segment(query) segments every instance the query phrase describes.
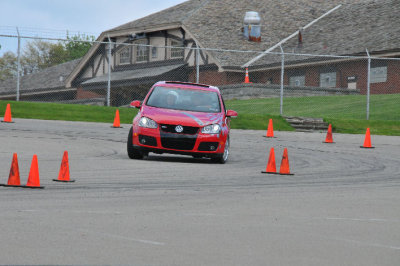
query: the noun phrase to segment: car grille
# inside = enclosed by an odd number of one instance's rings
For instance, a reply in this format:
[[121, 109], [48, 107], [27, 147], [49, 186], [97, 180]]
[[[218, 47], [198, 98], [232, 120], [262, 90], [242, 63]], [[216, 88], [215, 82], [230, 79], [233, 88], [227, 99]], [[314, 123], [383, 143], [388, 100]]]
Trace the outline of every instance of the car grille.
[[177, 125], [162, 124], [160, 125], [161, 131], [169, 133], [182, 134], [194, 135], [194, 134], [198, 133], [199, 128], [198, 127], [182, 126], [183, 130], [182, 132], [178, 132], [176, 131], [176, 127]]
[[193, 150], [197, 138], [197, 134], [195, 135], [186, 135], [170, 133], [166, 133], [161, 131], [160, 134], [161, 141], [161, 145], [165, 148], [171, 149], [182, 150]]

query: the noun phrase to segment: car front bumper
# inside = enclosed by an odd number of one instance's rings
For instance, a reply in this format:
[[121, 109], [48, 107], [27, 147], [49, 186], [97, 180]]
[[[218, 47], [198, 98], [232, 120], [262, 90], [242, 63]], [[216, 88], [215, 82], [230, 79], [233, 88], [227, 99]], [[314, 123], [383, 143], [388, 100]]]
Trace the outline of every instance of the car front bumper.
[[223, 154], [225, 143], [227, 137], [224, 133], [216, 134], [204, 134], [199, 131], [194, 134], [182, 134], [163, 132], [162, 130], [137, 127], [135, 131], [135, 126], [132, 136], [132, 143], [134, 147], [145, 152], [164, 153], [180, 154], [197, 156], [214, 157]]

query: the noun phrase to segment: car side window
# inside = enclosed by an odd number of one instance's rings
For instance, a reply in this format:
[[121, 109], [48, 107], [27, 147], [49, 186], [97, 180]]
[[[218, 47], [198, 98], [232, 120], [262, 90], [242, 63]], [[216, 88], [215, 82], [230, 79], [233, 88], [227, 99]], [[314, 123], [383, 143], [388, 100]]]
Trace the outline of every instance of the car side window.
[[222, 104], [224, 109], [225, 115], [227, 112], [227, 111], [223, 98], [221, 94], [221, 96]]

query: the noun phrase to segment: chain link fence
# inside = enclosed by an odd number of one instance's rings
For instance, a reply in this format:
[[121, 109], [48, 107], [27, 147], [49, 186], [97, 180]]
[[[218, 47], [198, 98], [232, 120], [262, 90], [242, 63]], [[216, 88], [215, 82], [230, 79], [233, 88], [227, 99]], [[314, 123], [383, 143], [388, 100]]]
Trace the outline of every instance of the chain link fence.
[[[369, 54], [367, 50], [358, 56], [338, 56], [318, 54], [302, 54], [300, 49], [289, 49], [281, 46], [281, 52], [269, 53], [261, 53], [257, 51], [237, 51], [217, 49], [200, 49], [194, 44], [190, 46], [178, 41], [165, 42], [160, 37], [160, 43], [156, 45], [148, 45], [146, 38], [139, 38], [133, 42], [120, 42], [113, 37], [104, 42], [97, 42], [89, 40], [81, 41], [69, 39], [28, 37], [14, 34], [1, 34], [0, 44], [14, 42], [15, 51], [0, 51], [0, 100], [10, 100], [89, 104], [115, 106], [125, 106], [134, 100], [143, 100], [150, 87], [157, 81], [168, 80], [208, 84], [219, 87], [228, 107], [241, 113], [352, 119], [400, 120], [400, 58], [384, 58]], [[80, 57], [72, 56], [71, 47], [92, 48]], [[260, 58], [247, 67], [246, 62], [256, 57]]]

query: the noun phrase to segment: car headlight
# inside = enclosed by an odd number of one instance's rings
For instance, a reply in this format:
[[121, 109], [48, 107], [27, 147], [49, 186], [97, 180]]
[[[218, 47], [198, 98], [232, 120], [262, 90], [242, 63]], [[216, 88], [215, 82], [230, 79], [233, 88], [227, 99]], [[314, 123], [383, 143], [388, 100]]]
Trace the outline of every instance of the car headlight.
[[214, 124], [210, 125], [203, 127], [201, 132], [207, 134], [216, 134], [220, 133], [221, 129], [220, 125], [218, 124]]
[[158, 124], [153, 120], [149, 118], [145, 117], [141, 117], [141, 119], [139, 121], [139, 125], [140, 127], [151, 128], [157, 128], [158, 126]]

